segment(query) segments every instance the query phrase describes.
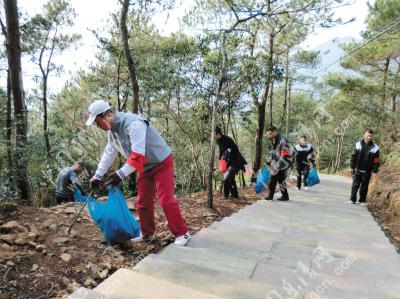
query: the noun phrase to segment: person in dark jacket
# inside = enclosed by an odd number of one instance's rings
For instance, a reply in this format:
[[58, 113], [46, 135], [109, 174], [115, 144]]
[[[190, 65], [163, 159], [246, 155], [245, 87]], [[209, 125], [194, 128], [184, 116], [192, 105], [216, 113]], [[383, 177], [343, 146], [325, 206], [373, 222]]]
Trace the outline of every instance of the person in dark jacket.
[[355, 204], [357, 201], [357, 193], [359, 189], [359, 205], [365, 205], [367, 193], [368, 193], [368, 187], [371, 176], [374, 177], [378, 171], [380, 162], [379, 151], [379, 146], [373, 142], [373, 131], [370, 129], [366, 129], [363, 135], [363, 139], [357, 142], [354, 147], [352, 152], [350, 162], [350, 166], [352, 170], [353, 180], [350, 199], [349, 203]]
[[309, 174], [310, 168], [310, 163], [315, 169], [314, 150], [312, 145], [307, 142], [307, 136], [302, 136], [299, 143], [294, 147], [295, 163], [296, 168], [297, 172], [297, 184], [296, 189], [299, 190], [301, 189], [301, 185], [302, 177], [303, 175], [304, 182], [304, 186], [305, 190], [308, 190], [308, 186], [306, 181]]
[[79, 180], [78, 176], [84, 171], [85, 167], [83, 162], [77, 160], [72, 166], [63, 168], [58, 175], [56, 181], [56, 199], [58, 204], [65, 202], [74, 201], [74, 193], [75, 189], [80, 189], [81, 193], [85, 195], [81, 182]]
[[239, 170], [245, 171], [245, 167], [244, 167], [247, 163], [242, 155], [233, 139], [226, 135], [224, 135], [219, 127], [216, 127], [214, 137], [216, 141], [219, 148], [219, 160], [224, 159], [227, 163], [227, 169], [225, 173], [223, 179], [223, 191], [224, 199], [228, 199], [230, 195], [234, 199], [239, 199], [235, 177]]
[[277, 200], [284, 201], [289, 200], [289, 197], [285, 180], [286, 178], [286, 171], [289, 167], [291, 163], [290, 147], [287, 140], [285, 136], [279, 133], [276, 127], [271, 124], [267, 129], [267, 136], [269, 139], [269, 151], [267, 159], [266, 164], [270, 170], [270, 178], [268, 186], [269, 191], [269, 195], [264, 200], [273, 200], [274, 192], [275, 194], [276, 184], [279, 183], [280, 189], [282, 196]]

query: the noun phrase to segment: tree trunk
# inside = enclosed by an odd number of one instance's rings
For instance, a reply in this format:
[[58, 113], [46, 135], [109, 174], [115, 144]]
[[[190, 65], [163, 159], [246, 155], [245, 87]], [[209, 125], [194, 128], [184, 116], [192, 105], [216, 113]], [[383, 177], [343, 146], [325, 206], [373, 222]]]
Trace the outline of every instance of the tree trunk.
[[282, 124], [285, 119], [286, 119], [285, 131], [285, 135], [288, 136], [288, 114], [289, 110], [287, 109], [288, 103], [288, 99], [289, 79], [289, 48], [286, 53], [285, 73], [285, 84], [284, 97], [284, 101], [282, 117]]
[[253, 170], [255, 174], [259, 169], [260, 169], [262, 156], [262, 144], [263, 134], [265, 126], [265, 120], [266, 102], [263, 103], [257, 106], [257, 126], [256, 131], [255, 152], [255, 157], [253, 165]]
[[139, 110], [139, 86], [136, 71], [129, 47], [129, 39], [127, 27], [126, 23], [129, 4], [129, 0], [124, 0], [122, 8], [121, 17], [121, 28], [123, 47], [128, 67], [129, 74], [130, 80], [132, 87], [133, 93], [133, 97], [132, 112], [137, 114]]
[[400, 64], [398, 64], [398, 66], [395, 79], [395, 83], [393, 85], [392, 89], [394, 93], [392, 96], [392, 112], [396, 112], [396, 102], [398, 95], [398, 84], [397, 84], [399, 79], [400, 69]]
[[[167, 114], [166, 113], [165, 121], [166, 125], [166, 129], [165, 138], [168, 144], [169, 140], [169, 136], [170, 128], [169, 118]], [[171, 99], [172, 98], [168, 97], [167, 104], [168, 110], [170, 109], [170, 105]]]
[[[147, 102], [147, 119], [150, 123], [151, 119], [151, 107], [152, 101], [151, 103], [151, 99], [150, 96], [146, 102]], [[145, 102], [145, 99], [144, 100]]]
[[224, 30], [221, 34], [221, 49], [223, 58], [222, 65], [220, 71], [219, 80], [217, 88], [216, 95], [213, 105], [212, 114], [211, 143], [210, 157], [209, 164], [209, 170], [207, 184], [208, 197], [207, 204], [208, 208], [213, 208], [213, 188], [212, 183], [214, 170], [215, 150], [215, 145], [214, 134], [216, 126], [217, 120], [217, 113], [219, 102], [221, 97], [221, 93], [224, 82], [226, 79], [226, 73], [227, 55], [225, 47], [226, 32]]
[[117, 72], [116, 92], [117, 96], [117, 110], [120, 111], [121, 111], [122, 105], [121, 106], [120, 91], [120, 77], [121, 61], [122, 55], [120, 54], [118, 59]]
[[49, 158], [51, 158], [51, 150], [49, 138], [48, 121], [48, 109], [47, 104], [48, 106], [47, 97], [47, 83], [48, 81], [46, 76], [44, 76], [43, 79], [43, 99], [42, 97], [43, 105], [43, 113], [44, 111], [43, 120], [43, 130], [45, 143], [47, 156]]
[[339, 137], [338, 135], [334, 136], [336, 137], [335, 140], [336, 148], [335, 159], [333, 168], [334, 174], [337, 170], [337, 163], [338, 159], [339, 143]]
[[[121, 28], [123, 47], [125, 56], [127, 63], [131, 85], [132, 87], [133, 95], [132, 112], [138, 114], [139, 110], [139, 86], [136, 71], [129, 47], [129, 37], [126, 23], [129, 4], [129, 0], [124, 0], [122, 8], [121, 17]], [[136, 187], [136, 178], [137, 176], [135, 171], [130, 177], [129, 182], [130, 189], [135, 193]]]
[[274, 80], [271, 80], [270, 94], [269, 97], [270, 101], [269, 102], [270, 106], [269, 107], [269, 124], [273, 124], [273, 94], [274, 84]]
[[328, 164], [328, 171], [327, 169], [328, 174], [330, 174], [332, 163], [333, 165], [333, 159], [332, 156]]
[[15, 154], [16, 170], [15, 172], [19, 198], [26, 200], [29, 200], [29, 186], [27, 172], [27, 166], [28, 162], [27, 155], [27, 110], [25, 105], [22, 76], [21, 63], [21, 55], [20, 38], [17, 0], [4, 0], [4, 6], [7, 26], [7, 39], [8, 49], [7, 53], [8, 59], [8, 63], [11, 76], [11, 85], [14, 104], [14, 112], [16, 127], [16, 150]]
[[242, 187], [246, 187], [246, 184], [244, 176], [244, 172], [242, 171], [240, 171], [240, 178], [242, 183]]
[[7, 70], [7, 96], [6, 117], [6, 122], [5, 129], [6, 127], [5, 137], [7, 153], [7, 169], [8, 167], [7, 176], [10, 188], [13, 185], [11, 180], [12, 176], [13, 161], [12, 152], [12, 140], [11, 142], [12, 134], [12, 121], [11, 116], [12, 104], [12, 96], [11, 83], [10, 72], [11, 71]]
[[190, 173], [189, 185], [188, 188], [188, 192], [189, 194], [192, 193], [192, 189], [194, 176], [194, 172], [192, 170]]
[[386, 58], [385, 64], [384, 67], [384, 74], [383, 78], [382, 89], [381, 106], [384, 107], [386, 100], [386, 95], [387, 77], [390, 62], [390, 58]]
[[206, 186], [204, 176], [199, 163], [199, 157], [195, 150], [195, 144], [190, 139], [191, 146], [192, 158], [195, 164], [202, 189], [204, 191], [206, 191]]
[[339, 134], [337, 135], [336, 136], [336, 141], [337, 145], [336, 154], [334, 170], [335, 174], [340, 168], [340, 166], [341, 158], [342, 148], [344, 136], [344, 134]]
[[274, 34], [270, 32], [269, 39], [269, 49], [268, 68], [266, 80], [265, 80], [263, 93], [261, 97], [261, 103], [256, 103], [257, 111], [257, 127], [256, 131], [255, 152], [255, 157], [253, 165], [253, 169], [254, 173], [253, 175], [260, 169], [262, 156], [262, 141], [265, 125], [265, 114], [266, 104], [269, 94], [269, 90], [272, 78], [273, 64], [274, 39]]
[[289, 138], [289, 126], [290, 120], [291, 102], [291, 94], [292, 82], [289, 78], [288, 89], [287, 103], [286, 120], [286, 137]]

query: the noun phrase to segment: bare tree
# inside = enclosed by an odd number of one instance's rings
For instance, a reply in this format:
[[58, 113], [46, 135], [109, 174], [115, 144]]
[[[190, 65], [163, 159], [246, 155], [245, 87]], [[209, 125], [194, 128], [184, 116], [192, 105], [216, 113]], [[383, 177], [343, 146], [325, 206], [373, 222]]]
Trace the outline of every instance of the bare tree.
[[51, 158], [51, 147], [49, 134], [48, 117], [48, 82], [50, 73], [62, 69], [54, 63], [54, 56], [71, 47], [80, 39], [80, 35], [76, 34], [69, 35], [64, 33], [62, 29], [66, 26], [72, 26], [74, 17], [77, 15], [68, 0], [50, 0], [43, 7], [43, 12], [34, 16], [25, 26], [23, 38], [24, 46], [31, 55], [31, 60], [39, 67], [41, 75], [41, 84], [43, 111], [43, 131], [47, 156]]
[[17, 2], [16, 0], [4, 0], [5, 15], [6, 19], [7, 41], [7, 48], [8, 64], [10, 72], [10, 76], [12, 95], [14, 103], [14, 112], [16, 128], [16, 149], [15, 156], [16, 170], [15, 172], [19, 198], [26, 200], [29, 200], [29, 186], [27, 172], [27, 166], [28, 162], [27, 157], [27, 109], [25, 104], [23, 88], [21, 61], [21, 52], [20, 39], [19, 22]]
[[[5, 139], [7, 154], [7, 175], [10, 187], [12, 186], [11, 181], [11, 173], [13, 165], [12, 148], [12, 121], [11, 117], [12, 111], [12, 96], [11, 83], [10, 72], [11, 71], [7, 70], [7, 97], [6, 110], [5, 133]], [[7, 38], [7, 31], [2, 19], [0, 17], [0, 24], [2, 33], [5, 38], [5, 46], [6, 52], [8, 51]]]
[[139, 109], [139, 87], [136, 69], [134, 65], [134, 62], [130, 52], [129, 43], [129, 36], [127, 26], [127, 17], [129, 5], [129, 0], [123, 0], [122, 4], [121, 17], [120, 25], [121, 29], [123, 46], [125, 57], [127, 62], [130, 80], [132, 86], [133, 96], [132, 113], [138, 113]]

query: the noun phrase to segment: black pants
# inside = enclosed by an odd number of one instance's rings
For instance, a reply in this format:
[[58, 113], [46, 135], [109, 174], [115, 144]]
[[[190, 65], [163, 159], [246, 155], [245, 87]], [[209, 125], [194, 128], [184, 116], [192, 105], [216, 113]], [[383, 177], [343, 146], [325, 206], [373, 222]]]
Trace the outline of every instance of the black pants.
[[304, 185], [304, 186], [308, 186], [307, 182], [306, 181], [309, 174], [309, 171], [310, 169], [308, 165], [302, 164], [304, 165], [298, 165], [297, 168], [297, 173], [298, 171], [297, 178], [297, 186], [300, 190], [301, 186], [302, 177], [303, 175]]
[[230, 166], [229, 166], [226, 172], [225, 171], [223, 182], [224, 180], [223, 189], [224, 198], [228, 198], [230, 195], [234, 198], [239, 198], [238, 194], [237, 187], [235, 179], [236, 172], [237, 172], [234, 167]]
[[366, 202], [366, 198], [368, 191], [369, 182], [371, 177], [371, 173], [363, 173], [357, 172], [353, 175], [353, 179], [351, 193], [351, 201], [356, 202], [357, 200], [357, 193], [359, 189], [359, 196], [360, 194], [359, 203]]
[[272, 199], [274, 195], [276, 187], [276, 184], [279, 183], [280, 190], [282, 194], [282, 198], [288, 199], [289, 198], [287, 190], [287, 186], [285, 181], [286, 177], [286, 170], [279, 170], [277, 174], [271, 176], [269, 182], [268, 186], [269, 192], [268, 199]]
[[74, 195], [68, 196], [62, 196], [56, 195], [56, 199], [58, 204], [61, 204], [63, 202], [71, 202], [75, 201]]

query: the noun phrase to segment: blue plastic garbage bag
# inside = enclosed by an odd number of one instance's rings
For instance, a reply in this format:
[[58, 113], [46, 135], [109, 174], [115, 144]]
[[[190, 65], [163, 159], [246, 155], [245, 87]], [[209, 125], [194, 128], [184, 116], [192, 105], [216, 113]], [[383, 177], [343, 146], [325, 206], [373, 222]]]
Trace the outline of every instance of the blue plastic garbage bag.
[[84, 196], [82, 195], [80, 190], [78, 189], [76, 189], [74, 194], [75, 200], [75, 202], [83, 203], [84, 202], [87, 200], [87, 196]]
[[122, 193], [118, 187], [110, 187], [108, 191], [108, 200], [101, 202], [92, 197], [89, 200], [86, 196], [82, 196], [79, 191], [75, 193], [76, 201], [84, 201], [83, 197], [88, 201], [88, 209], [92, 218], [100, 229], [109, 245], [119, 244], [132, 238], [138, 237], [140, 234], [140, 226], [131, 213], [126, 203]]
[[306, 181], [309, 187], [311, 187], [319, 183], [320, 183], [320, 181], [319, 177], [315, 168], [313, 168], [309, 174]]
[[268, 168], [264, 167], [262, 169], [257, 176], [256, 180], [255, 191], [257, 194], [263, 191], [263, 190], [268, 183], [270, 175]]

